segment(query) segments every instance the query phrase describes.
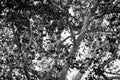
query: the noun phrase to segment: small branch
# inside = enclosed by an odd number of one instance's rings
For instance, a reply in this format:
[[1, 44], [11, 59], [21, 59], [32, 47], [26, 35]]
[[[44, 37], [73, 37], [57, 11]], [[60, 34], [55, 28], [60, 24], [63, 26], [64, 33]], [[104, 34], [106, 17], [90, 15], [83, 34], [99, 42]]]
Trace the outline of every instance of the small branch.
[[95, 59], [96, 58], [96, 60], [102, 59], [100, 58], [102, 57], [106, 54], [101, 54], [97, 59], [96, 56], [95, 55], [97, 50], [101, 48], [105, 47], [109, 45], [109, 43], [107, 43], [105, 44], [100, 46], [95, 49], [91, 50], [95, 52], [93, 52], [93, 57], [91, 58]]
[[[90, 18], [94, 15], [95, 11], [97, 8], [97, 7], [99, 4], [101, 0], [97, 0], [97, 2], [96, 0], [92, 10], [88, 15], [85, 20], [82, 28], [80, 33], [78, 37], [75, 41], [76, 41], [76, 46], [72, 47], [71, 51], [70, 52], [69, 56], [75, 56], [75, 52], [76, 53], [78, 49], [80, 44], [84, 37], [88, 27], [90, 23]], [[60, 78], [57, 80], [65, 80], [67, 72], [69, 68], [69, 63], [65, 62], [64, 66], [63, 64], [63, 69], [60, 74]], [[83, 75], [84, 74], [80, 72], [79, 71], [78, 76], [75, 80], [80, 80]], [[69, 13], [64, 12], [64, 10], [59, 7], [61, 6], [58, 6], [52, 2], [53, 0], [50, 1], [54, 4], [52, 5], [54, 5], [60, 10], [65, 13], [67, 14]], [[83, 72], [85, 72], [89, 66], [89, 64], [87, 64], [86, 67], [85, 67]]]
[[73, 46], [76, 46], [75, 38], [75, 34], [73, 33], [73, 29], [71, 24], [70, 23], [68, 19], [67, 21], [68, 25], [69, 25], [71, 36], [73, 40]]
[[105, 74], [101, 74], [101, 75], [105, 80], [109, 80], [107, 76]]
[[[86, 19], [81, 30], [81, 32], [76, 40], [77, 47], [78, 45], [79, 47], [80, 43], [84, 37], [87, 30], [88, 25], [89, 27], [90, 22], [90, 18], [94, 15], [95, 11], [97, 8], [97, 7], [99, 4], [101, 0], [97, 0], [94, 5], [92, 10], [91, 13], [90, 12]], [[80, 80], [83, 75], [84, 74], [80, 72], [79, 71], [77, 75], [79, 76], [74, 79], [75, 80]], [[89, 63], [85, 68], [83, 72], [85, 72], [89, 66]], [[73, 49], [74, 52], [74, 54], [77, 49], [75, 49], [75, 52]], [[71, 54], [73, 54], [72, 52]]]
[[114, 79], [120, 80], [120, 76], [111, 76], [113, 77], [108, 77], [109, 80], [113, 80]]
[[91, 60], [90, 62], [86, 63], [84, 69], [81, 70], [83, 71], [79, 71], [73, 80], [81, 80], [82, 75], [83, 75], [88, 68], [89, 68]]
[[81, 32], [76, 40], [76, 44], [78, 44], [78, 47], [80, 43], [85, 35], [86, 31], [87, 33], [87, 28], [89, 25], [91, 21], [90, 20], [93, 15], [94, 15], [95, 11], [97, 8], [97, 7], [99, 4], [101, 0], [97, 0], [99, 1], [96, 1], [94, 6], [91, 12], [92, 13], [89, 13], [85, 21], [81, 30]]
[[[66, 40], [72, 37], [71, 35], [67, 37], [61, 41], [60, 41], [59, 45], [63, 44]], [[79, 32], [75, 34], [73, 35], [77, 35], [81, 33]]]
[[8, 76], [6, 76], [10, 79], [8, 80], [13, 80], [12, 73], [12, 72], [14, 68], [10, 65], [10, 71], [8, 72]]
[[69, 64], [67, 63], [63, 65], [63, 69], [60, 73], [60, 76], [58, 80], [66, 80], [66, 75], [69, 68]]
[[[93, 0], [90, 0], [89, 4], [86, 6], [89, 6], [85, 8], [87, 8], [85, 11], [85, 15], [87, 16], [89, 12], [88, 12], [91, 6], [91, 4]], [[87, 1], [88, 0], [86, 0], [86, 1]], [[83, 2], [83, 4], [84, 4], [84, 3]]]
[[56, 4], [53, 0], [50, 0], [53, 6], [54, 6], [59, 10], [66, 14], [67, 16], [71, 17], [77, 21], [78, 23], [79, 20], [73, 16], [63, 9], [60, 5]]
[[106, 31], [94, 29], [92, 30], [88, 30], [87, 33], [93, 32], [91, 33], [98, 32], [109, 33], [115, 33], [117, 31]]
[[31, 80], [30, 77], [27, 66], [25, 65], [23, 69], [25, 73], [27, 80]]
[[[50, 69], [47, 74], [45, 78], [43, 78], [43, 80], [47, 80], [51, 78], [53, 70], [54, 70], [54, 67], [55, 63], [51, 65], [51, 64], [53, 61], [53, 60], [49, 63]], [[57, 60], [56, 58], [55, 61]]]
[[115, 49], [114, 53], [112, 53], [112, 58], [108, 59], [110, 60], [104, 61], [102, 65], [100, 65], [103, 69], [105, 65], [116, 59], [116, 54], [118, 49], [118, 45]]
[[32, 32], [32, 26], [30, 24], [30, 39], [29, 43], [26, 48], [27, 49], [31, 46], [33, 37]]
[[116, 75], [120, 76], [120, 74], [116, 72], [117, 73], [109, 72], [105, 70], [104, 72], [108, 74], [115, 75]]
[[109, 43], [105, 43], [105, 44], [100, 46], [95, 49], [96, 50], [100, 49], [101, 48], [105, 47], [109, 45]]
[[95, 49], [93, 49], [94, 51], [95, 54], [98, 49], [99, 49], [107, 46], [111, 44], [108, 43], [104, 43], [106, 44], [100, 46]]
[[105, 79], [105, 77], [104, 75], [103, 78], [101, 78], [98, 80], [120, 80], [120, 76], [116, 76], [108, 77], [106, 76], [108, 78]]
[[31, 23], [29, 29], [30, 39], [28, 45], [27, 44], [25, 51], [27, 52], [25, 53], [24, 51], [24, 57], [23, 55], [24, 61], [24, 65], [23, 69], [25, 73], [27, 80], [31, 80], [30, 77], [29, 70], [28, 72], [28, 67], [27, 63], [28, 55], [29, 51], [28, 53], [28, 48], [31, 46], [33, 37], [32, 32], [32, 25]]
[[39, 79], [39, 80], [43, 80], [38, 72], [31, 68], [30, 67], [30, 72], [37, 76]]

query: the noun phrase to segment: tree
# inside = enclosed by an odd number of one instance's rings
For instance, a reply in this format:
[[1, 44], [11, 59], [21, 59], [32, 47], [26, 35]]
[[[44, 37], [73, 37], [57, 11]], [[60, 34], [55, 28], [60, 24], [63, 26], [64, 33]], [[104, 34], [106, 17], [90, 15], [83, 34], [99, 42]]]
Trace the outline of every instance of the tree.
[[[120, 21], [119, 23], [120, 15], [120, 4], [119, 0], [2, 0], [0, 7], [1, 10], [0, 15], [0, 49], [1, 47], [0, 54], [0, 65], [1, 63], [0, 70], [0, 79], [3, 80], [66, 80], [66, 77], [69, 70], [70, 69], [76, 68], [78, 71], [77, 75], [75, 76], [73, 80], [82, 80], [83, 75], [88, 71], [89, 73], [86, 78], [86, 80], [105, 80], [120, 79], [119, 74], [120, 69], [115, 72], [111, 70], [111, 66], [115, 70], [120, 67], [115, 67], [114, 62], [120, 59], [119, 53], [120, 33]], [[66, 37], [62, 35], [66, 31], [69, 35]], [[71, 43], [66, 43], [68, 39]], [[112, 73], [112, 77], [108, 76]], [[83, 49], [83, 51], [80, 50]]]

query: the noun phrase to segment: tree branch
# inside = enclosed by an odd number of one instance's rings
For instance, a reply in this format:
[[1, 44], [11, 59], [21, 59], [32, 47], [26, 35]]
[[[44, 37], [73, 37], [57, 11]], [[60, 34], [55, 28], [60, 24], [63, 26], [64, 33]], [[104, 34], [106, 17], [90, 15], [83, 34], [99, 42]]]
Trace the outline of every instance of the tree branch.
[[[71, 51], [70, 52], [69, 56], [75, 56], [75, 54], [77, 51], [80, 44], [80, 43], [84, 37], [88, 26], [90, 23], [90, 21], [89, 21], [92, 16], [93, 16], [95, 11], [97, 8], [97, 7], [101, 0], [97, 0], [95, 3], [95, 4], [92, 11], [94, 11], [90, 13], [85, 20], [83, 26], [79, 35], [77, 39], [76, 40], [76, 46], [72, 47]], [[66, 62], [63, 69], [61, 75], [63, 76], [60, 76], [59, 80], [65, 80], [66, 74], [69, 68], [69, 64]], [[80, 80], [83, 74], [84, 73], [78, 72], [77, 76], [78, 75], [79, 76], [75, 77], [75, 80]], [[88, 65], [87, 65], [84, 70], [84, 71], [88, 69], [87, 68], [90, 66]]]
[[107, 74], [116, 75], [120, 76], [120, 74], [118, 73], [113, 72], [109, 72], [105, 70], [103, 71]]
[[105, 80], [109, 80], [107, 76], [105, 74], [101, 74], [101, 75]]
[[31, 80], [30, 77], [27, 66], [25, 64], [23, 69], [25, 73], [27, 80]]
[[115, 49], [114, 53], [112, 53], [112, 58], [111, 58], [108, 60], [103, 62], [103, 64], [99, 65], [103, 68], [104, 68], [106, 64], [107, 64], [116, 59], [116, 55], [118, 48], [118, 44]]
[[117, 31], [110, 31], [100, 30], [95, 29], [91, 30], [88, 30], [87, 33], [93, 32], [91, 33], [97, 32], [108, 33], [115, 33]]
[[[90, 12], [85, 20], [82, 28], [80, 33], [78, 37], [75, 41], [76, 41], [76, 46], [73, 46], [68, 57], [71, 56], [75, 56], [75, 54], [77, 51], [81, 42], [84, 37], [88, 27], [89, 26], [91, 17], [94, 15], [95, 11], [97, 8], [97, 7], [99, 4], [101, 0], [97, 0], [96, 2], [95, 0], [95, 3], [93, 7], [91, 12]], [[68, 62], [65, 62], [64, 67], [63, 65], [63, 70], [61, 72], [60, 76], [58, 80], [65, 80], [67, 72], [69, 68], [69, 66]], [[52, 4], [57, 8], [68, 15], [60, 6], [58, 6], [52, 2], [54, 0], [51, 0]], [[83, 73], [80, 73], [79, 71], [79, 77], [74, 80], [78, 80], [82, 77]], [[88, 70], [87, 69], [89, 65], [87, 67], [86, 66], [84, 70]]]
[[27, 61], [29, 52], [28, 49], [32, 44], [33, 35], [32, 34], [32, 24], [31, 22], [29, 29], [30, 39], [28, 45], [27, 44], [25, 51], [27, 52], [25, 53], [24, 51], [24, 57], [23, 55], [24, 61], [24, 65], [23, 69], [25, 73], [27, 80], [31, 80], [30, 77], [30, 75], [28, 69]]
[[[81, 32], [77, 39], [76, 40], [77, 48], [80, 44], [80, 43], [84, 37], [87, 30], [88, 25], [90, 24], [90, 20], [93, 15], [94, 15], [95, 11], [97, 8], [97, 7], [99, 4], [101, 0], [97, 0], [94, 5], [91, 13], [89, 13], [89, 14], [85, 21], [81, 30]], [[74, 80], [80, 80], [83, 74], [84, 73], [78, 72], [78, 75], [77, 73], [78, 77], [77, 75]], [[89, 66], [90, 65], [86, 66], [83, 72], [85, 72]], [[76, 52], [76, 51], [77, 50], [73, 51]], [[73, 54], [72, 52], [71, 54]]]
[[111, 76], [113, 77], [108, 77], [109, 80], [113, 80], [114, 79], [120, 80], [120, 76]]
[[[62, 44], [68, 39], [72, 37], [72, 35], [71, 35], [67, 37], [66, 38], [59, 42], [58, 46], [60, 46]], [[81, 33], [79, 32], [75, 34], [73, 35], [79, 35]]]
[[53, 6], [54, 6], [59, 10], [66, 14], [68, 16], [74, 18], [72, 19], [76, 19], [74, 20], [78, 22], [79, 20], [70, 14], [66, 11], [59, 5], [58, 5], [52, 0], [50, 0]]
[[[70, 30], [71, 36], [73, 40], [73, 46], [76, 46], [76, 42], [75, 42], [75, 35], [73, 31], [72, 25], [70, 24], [69, 20], [67, 20], [67, 23], [68, 23]], [[69, 19], [69, 18], [68, 18]]]

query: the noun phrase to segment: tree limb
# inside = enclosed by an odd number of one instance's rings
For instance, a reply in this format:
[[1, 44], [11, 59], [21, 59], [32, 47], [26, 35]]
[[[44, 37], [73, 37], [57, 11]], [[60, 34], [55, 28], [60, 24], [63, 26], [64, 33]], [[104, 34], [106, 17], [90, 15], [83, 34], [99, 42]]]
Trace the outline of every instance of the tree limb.
[[[101, 0], [97, 0], [95, 3], [91, 13], [89, 13], [89, 14], [85, 21], [81, 30], [81, 32], [77, 39], [76, 40], [77, 48], [80, 44], [80, 43], [84, 37], [85, 35], [85, 33], [89, 24], [90, 24], [90, 18], [94, 15], [95, 11], [97, 8], [97, 7], [99, 4]], [[80, 80], [83, 74], [84, 73], [78, 72], [77, 76], [78, 75], [79, 76], [75, 77], [75, 79], [73, 80]], [[89, 66], [89, 65], [85, 67], [84, 72], [86, 71]], [[74, 53], [76, 51], [75, 49]], [[71, 54], [73, 54], [72, 52]]]
[[107, 76], [105, 74], [101, 74], [101, 75], [105, 80], [109, 80]]
[[112, 58], [108, 59], [110, 60], [104, 61], [104, 63], [100, 65], [103, 69], [104, 68], [106, 64], [107, 64], [116, 59], [116, 55], [118, 48], [118, 47], [117, 45], [113, 54], [112, 52]]
[[[76, 46], [72, 47], [71, 51], [70, 52], [69, 56], [75, 56], [75, 54], [77, 51], [80, 44], [80, 43], [84, 37], [88, 26], [90, 23], [90, 21], [89, 21], [92, 16], [93, 16], [95, 11], [97, 8], [97, 7], [101, 0], [97, 0], [95, 3], [95, 4], [92, 11], [94, 11], [90, 13], [85, 20], [83, 26], [79, 35], [77, 39], [76, 40]], [[65, 80], [66, 74], [69, 68], [69, 64], [66, 62], [62, 71], [62, 75], [61, 73], [62, 76], [60, 76], [59, 80]], [[75, 77], [75, 80], [80, 80], [83, 74], [83, 73], [78, 72], [77, 76], [78, 75], [79, 76]], [[84, 70], [88, 70], [86, 69], [90, 66], [88, 65], [87, 65]]]
[[67, 16], [71, 17], [77, 21], [78, 23], [79, 20], [70, 14], [66, 11], [59, 5], [58, 5], [53, 1], [55, 0], [50, 0], [53, 6], [54, 6], [59, 10], [66, 14]]
[[30, 24], [29, 32], [30, 36], [30, 39], [28, 45], [27, 44], [25, 51], [27, 52], [25, 53], [24, 51], [24, 57], [23, 55], [24, 61], [24, 65], [23, 69], [25, 73], [27, 80], [31, 80], [30, 77], [30, 75], [28, 69], [27, 61], [29, 52], [28, 53], [28, 48], [32, 45], [32, 41], [33, 37], [32, 32], [32, 24]]
[[109, 72], [105, 70], [103, 71], [107, 74], [116, 75], [120, 76], [120, 74], [118, 73], [113, 72]]
[[113, 77], [108, 77], [109, 80], [113, 80], [114, 79], [120, 80], [120, 76], [111, 76]]
[[75, 37], [75, 35], [73, 31], [73, 28], [69, 21], [69, 17], [67, 21], [67, 22], [69, 26], [72, 39], [73, 39], [73, 46], [76, 46]]

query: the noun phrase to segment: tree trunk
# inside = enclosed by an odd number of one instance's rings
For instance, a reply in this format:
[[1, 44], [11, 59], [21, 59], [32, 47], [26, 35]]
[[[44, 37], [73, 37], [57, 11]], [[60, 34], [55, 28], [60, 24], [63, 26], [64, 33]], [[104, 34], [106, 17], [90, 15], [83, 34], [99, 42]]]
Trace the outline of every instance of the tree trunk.
[[[70, 55], [68, 56], [74, 56], [78, 49], [81, 42], [84, 37], [88, 27], [89, 26], [91, 17], [94, 15], [95, 11], [97, 8], [97, 7], [99, 4], [101, 0], [96, 0], [96, 1], [92, 10], [88, 15], [84, 22], [83, 26], [80, 33], [78, 37], [75, 41], [76, 42], [76, 46], [73, 46], [70, 52]], [[67, 72], [69, 68], [69, 64], [66, 62], [64, 66], [62, 71], [61, 72], [61, 77], [60, 75], [59, 80], [65, 80]], [[74, 80], [80, 80], [83, 74], [84, 73], [79, 72], [78, 73]], [[87, 70], [88, 66], [89, 68], [89, 63], [85, 68], [84, 70]], [[66, 66], [67, 66], [67, 67], [66, 68]]]

